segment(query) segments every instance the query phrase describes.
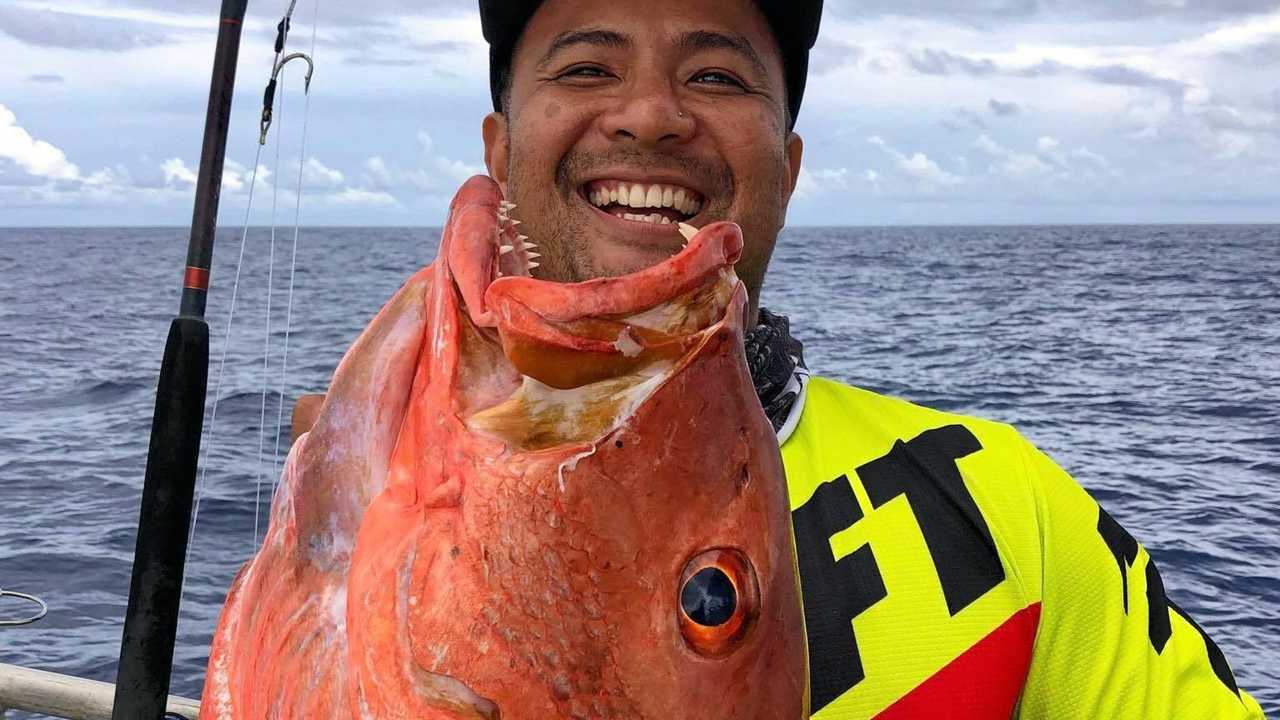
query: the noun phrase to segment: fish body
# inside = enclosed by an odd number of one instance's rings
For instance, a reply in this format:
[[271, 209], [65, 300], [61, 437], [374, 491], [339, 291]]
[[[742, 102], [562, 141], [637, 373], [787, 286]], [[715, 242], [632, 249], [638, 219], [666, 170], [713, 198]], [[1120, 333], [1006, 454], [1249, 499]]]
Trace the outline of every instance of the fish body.
[[234, 581], [212, 646], [202, 717], [220, 720], [274, 718], [508, 718], [807, 718], [807, 668], [785, 482], [773, 432], [755, 397], [742, 349], [745, 291], [731, 269], [743, 246], [739, 228], [726, 222], [704, 228], [682, 251], [660, 265], [623, 277], [560, 285], [529, 278], [530, 255], [491, 180], [474, 177], [455, 197], [437, 261], [414, 277], [377, 317], [342, 361], [315, 427], [295, 445], [285, 469], [264, 546]]

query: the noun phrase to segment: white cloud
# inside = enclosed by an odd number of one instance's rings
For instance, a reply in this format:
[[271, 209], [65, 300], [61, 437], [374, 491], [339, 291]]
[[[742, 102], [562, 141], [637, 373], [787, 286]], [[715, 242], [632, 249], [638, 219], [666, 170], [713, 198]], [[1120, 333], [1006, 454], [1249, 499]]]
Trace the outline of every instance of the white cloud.
[[811, 198], [824, 193], [847, 190], [849, 186], [849, 172], [847, 168], [830, 168], [810, 170], [806, 167], [801, 167], [793, 197], [802, 200]]
[[166, 187], [175, 185], [193, 189], [197, 183], [197, 176], [185, 163], [181, 158], [171, 158], [161, 163], [161, 169]]
[[330, 168], [313, 156], [307, 159], [302, 168], [302, 184], [305, 189], [332, 189], [342, 186], [345, 180], [343, 172]]
[[38, 178], [50, 180], [80, 180], [80, 169], [68, 160], [64, 152], [57, 147], [45, 141], [36, 139], [22, 127], [18, 125], [16, 115], [5, 106], [0, 103], [0, 158], [10, 160], [27, 173]]
[[393, 162], [389, 162], [381, 156], [372, 156], [365, 161], [364, 166], [367, 181], [375, 189], [387, 192], [402, 190], [414, 190], [419, 192], [451, 195], [461, 183], [472, 176], [485, 173], [485, 168], [449, 158], [434, 152], [435, 144], [431, 136], [426, 131], [418, 131], [415, 136], [422, 156], [416, 167], [405, 167]]
[[920, 151], [908, 155], [891, 146], [880, 136], [870, 136], [867, 141], [895, 159], [897, 170], [902, 174], [916, 181], [919, 188], [925, 190], [933, 190], [958, 185], [964, 182], [962, 177], [943, 170], [937, 163]]
[[383, 207], [396, 206], [398, 202], [395, 197], [386, 192], [372, 191], [354, 188], [347, 188], [339, 192], [329, 195], [325, 198], [334, 203], [341, 205], [376, 207]]
[[1045, 153], [1049, 153], [1055, 151], [1060, 145], [1060, 141], [1050, 136], [1042, 136], [1037, 141], [1037, 147], [1040, 152]]
[[[1013, 151], [998, 144], [984, 133], [973, 143], [973, 147], [987, 155], [992, 161], [992, 173], [1016, 177], [1021, 177], [1050, 174], [1054, 168], [1038, 155]], [[1050, 158], [1058, 143], [1053, 137], [1042, 137], [1037, 145], [1041, 153]]]

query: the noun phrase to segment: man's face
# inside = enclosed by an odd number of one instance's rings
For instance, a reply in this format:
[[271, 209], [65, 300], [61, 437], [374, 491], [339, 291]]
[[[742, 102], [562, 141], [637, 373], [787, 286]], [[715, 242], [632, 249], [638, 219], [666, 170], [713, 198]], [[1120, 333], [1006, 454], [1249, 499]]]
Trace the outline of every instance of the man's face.
[[484, 122], [487, 167], [517, 208], [513, 214], [543, 254], [538, 276], [561, 282], [625, 274], [656, 264], [678, 251], [684, 243], [675, 223], [684, 220], [698, 228], [717, 220], [736, 221], [744, 231], [745, 249], [737, 268], [755, 303], [800, 165], [801, 139], [786, 130], [787, 111], [782, 59], [767, 23], [751, 0], [649, 0], [639, 3], [586, 0], [547, 0], [527, 25], [514, 58], [507, 114], [491, 114]]

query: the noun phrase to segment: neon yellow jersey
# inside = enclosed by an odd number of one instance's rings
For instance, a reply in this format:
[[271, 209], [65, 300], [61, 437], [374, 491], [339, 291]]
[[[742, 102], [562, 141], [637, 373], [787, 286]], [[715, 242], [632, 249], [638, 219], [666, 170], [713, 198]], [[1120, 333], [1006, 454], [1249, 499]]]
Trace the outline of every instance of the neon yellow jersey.
[[1208, 636], [1167, 597], [1152, 559], [1074, 480], [1007, 425], [939, 412], [815, 377], [807, 384], [800, 421], [781, 446], [789, 484], [809, 646], [813, 717], [817, 720], [865, 718], [1262, 718], [1260, 706], [1237, 686], [1225, 658]]

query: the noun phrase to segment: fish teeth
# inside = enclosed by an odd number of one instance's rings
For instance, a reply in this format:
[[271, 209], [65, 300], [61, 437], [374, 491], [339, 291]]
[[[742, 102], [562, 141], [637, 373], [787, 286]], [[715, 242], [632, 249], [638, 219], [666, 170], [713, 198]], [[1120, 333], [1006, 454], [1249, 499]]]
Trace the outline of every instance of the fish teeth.
[[527, 257], [531, 259], [535, 259], [540, 257], [542, 256], [538, 253], [534, 252], [529, 252], [528, 254], [527, 252]]
[[681, 235], [685, 237], [688, 240], [692, 240], [699, 230], [696, 228], [686, 223], [680, 222], [682, 223], [678, 223], [678, 229]]
[[514, 246], [508, 245], [500, 245], [499, 255], [505, 255], [511, 252], [515, 249]]
[[516, 204], [505, 200], [501, 200], [499, 204], [500, 209], [505, 212], [509, 212], [511, 210], [517, 208]]
[[528, 268], [533, 269], [539, 267], [540, 267], [540, 263], [532, 261], [528, 263]]

